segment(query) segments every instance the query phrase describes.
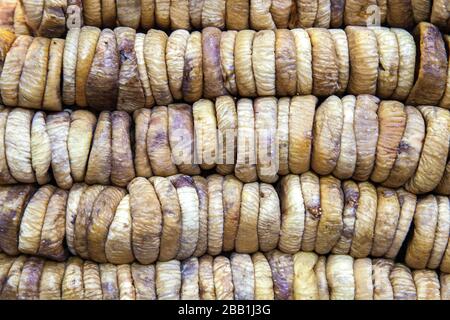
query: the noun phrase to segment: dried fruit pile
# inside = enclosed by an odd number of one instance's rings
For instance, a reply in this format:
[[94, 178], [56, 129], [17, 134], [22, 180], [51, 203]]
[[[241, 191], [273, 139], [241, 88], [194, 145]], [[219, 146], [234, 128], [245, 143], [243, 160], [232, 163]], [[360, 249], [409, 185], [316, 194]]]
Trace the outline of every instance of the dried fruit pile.
[[285, 254], [278, 251], [272, 251], [264, 254], [258, 252], [252, 255], [232, 253], [230, 257], [205, 255], [198, 258], [192, 258], [182, 261], [172, 260], [151, 265], [129, 264], [114, 265], [110, 264], [98, 264], [73, 257], [66, 263], [51, 262], [41, 258], [22, 256], [15, 258], [0, 254], [0, 299], [57, 299], [70, 300], [74, 299], [111, 300], [117, 299], [126, 300], [172, 300], [176, 299], [191, 300], [254, 300], [314, 300], [437, 300], [450, 298], [450, 275], [429, 270], [411, 270], [403, 264], [384, 259], [357, 259], [344, 255], [319, 256], [313, 253], [299, 252], [293, 255]]
[[228, 94], [241, 97], [306, 95], [327, 96], [346, 92], [352, 94], [372, 94], [384, 99], [404, 100], [411, 105], [438, 105], [448, 108], [450, 104], [450, 82], [448, 78], [448, 59], [443, 38], [436, 26], [422, 22], [416, 29], [418, 45], [418, 70], [415, 78], [416, 50], [413, 37], [402, 29], [347, 27], [346, 30], [313, 28], [309, 29], [250, 31], [221, 31], [216, 28], [206, 28], [201, 33], [178, 30], [167, 36], [165, 32], [152, 29], [146, 34], [136, 33], [133, 29], [121, 27], [114, 30], [91, 27], [69, 30], [66, 40], [24, 36], [17, 38], [6, 56], [0, 80], [0, 92], [5, 105], [56, 111], [62, 109], [62, 104], [93, 108], [97, 110], [116, 109], [131, 112], [140, 108], [169, 104], [177, 100], [194, 102], [203, 97], [214, 98]]
[[450, 169], [448, 163], [450, 124], [450, 113], [447, 109], [429, 106], [413, 107], [394, 101], [380, 101], [376, 96], [360, 95], [343, 97], [331, 96], [317, 107], [318, 99], [312, 95], [278, 99], [271, 97], [235, 100], [228, 96], [218, 97], [216, 101], [200, 100], [191, 105], [174, 104], [135, 111], [132, 117], [123, 111], [104, 111], [97, 116], [88, 110], [66, 111], [48, 114], [20, 108], [0, 110], [0, 184], [33, 183], [46, 184], [54, 177], [58, 187], [69, 190], [76, 181], [125, 187], [134, 177], [169, 176], [176, 174], [197, 175], [203, 170], [215, 169], [222, 175], [234, 173], [240, 181], [273, 183], [286, 174], [301, 174], [311, 169], [321, 175], [332, 174], [340, 179], [371, 180], [384, 186], [397, 188], [403, 186], [412, 193], [419, 194], [434, 191], [439, 194], [450, 195]]
[[[406, 264], [416, 269], [429, 268], [450, 272], [450, 244], [448, 238], [450, 227], [450, 207], [448, 197], [430, 195], [419, 198], [403, 189], [396, 190], [375, 186], [367, 182], [341, 181], [331, 176], [320, 177], [310, 172], [298, 176], [290, 175], [283, 178], [278, 186], [279, 194], [272, 185], [264, 183], [242, 183], [233, 176], [212, 175], [208, 177], [177, 175], [170, 177], [135, 178], [125, 189], [98, 185], [75, 184], [69, 192], [47, 185], [37, 189], [30, 185], [19, 185], [0, 188], [0, 197], [3, 204], [0, 210], [0, 250], [11, 255], [22, 253], [41, 256], [60, 261], [67, 259], [68, 252], [96, 262], [120, 264], [130, 263], [136, 260], [143, 264], [174, 259], [180, 260], [205, 254], [215, 255], [233, 250], [240, 253], [267, 252], [276, 248], [291, 254], [301, 251], [314, 251], [320, 254], [348, 254], [358, 259], [369, 256], [395, 258], [404, 242], [408, 242]], [[404, 241], [414, 218], [413, 238]]]
[[183, 29], [187, 30], [214, 27], [231, 30], [253, 29], [254, 30], [319, 27], [324, 28], [339, 28], [347, 25], [364, 26], [378, 24], [409, 29], [421, 21], [429, 21], [445, 30], [449, 29], [450, 10], [448, 6], [448, 0], [426, 0], [416, 1], [394, 0], [252, 0], [181, 0], [174, 1], [154, 0], [113, 0], [107, 1], [93, 0], [20, 0], [16, 8], [14, 18], [15, 30], [17, 34], [32, 34], [41, 36], [56, 37], [64, 36], [66, 25], [80, 27], [84, 25], [108, 28], [122, 26], [147, 30], [153, 28], [168, 30]]

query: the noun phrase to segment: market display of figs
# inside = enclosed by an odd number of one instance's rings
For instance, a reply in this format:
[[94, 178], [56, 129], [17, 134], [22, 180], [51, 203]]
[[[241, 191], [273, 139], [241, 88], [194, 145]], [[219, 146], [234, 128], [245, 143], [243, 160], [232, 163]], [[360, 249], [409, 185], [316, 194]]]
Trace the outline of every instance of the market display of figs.
[[0, 3], [0, 300], [450, 300], [450, 33], [450, 0], [10, 0]]

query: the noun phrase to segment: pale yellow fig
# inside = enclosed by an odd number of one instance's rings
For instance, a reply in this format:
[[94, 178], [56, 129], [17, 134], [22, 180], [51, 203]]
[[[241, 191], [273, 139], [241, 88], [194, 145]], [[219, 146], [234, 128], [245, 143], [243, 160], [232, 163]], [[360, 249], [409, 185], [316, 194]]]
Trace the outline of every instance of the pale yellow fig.
[[61, 300], [61, 286], [63, 278], [65, 271], [65, 264], [51, 261], [45, 261], [40, 280], [39, 295], [39, 300]]
[[354, 122], [354, 126], [356, 141], [356, 167], [352, 178], [359, 181], [364, 181], [369, 178], [375, 164], [376, 150], [379, 132], [377, 111], [380, 100], [374, 96], [366, 95], [361, 95], [357, 97], [355, 109]]
[[166, 59], [168, 79], [170, 90], [172, 95], [175, 100], [181, 100], [183, 96], [182, 90], [184, 69], [186, 50], [187, 43], [190, 35], [188, 31], [184, 30], [176, 30], [170, 34], [167, 42], [166, 49]]
[[346, 91], [350, 75], [349, 47], [348, 44], [347, 36], [344, 30], [338, 29], [330, 29], [329, 31], [334, 42], [336, 52], [336, 56], [338, 69], [338, 85], [337, 94], [342, 94]]
[[7, 119], [4, 138], [6, 159], [12, 177], [19, 182], [24, 183], [34, 183], [36, 178], [33, 171], [31, 157], [31, 128], [33, 113], [31, 110], [16, 108], [10, 111]]
[[117, 265], [117, 272], [119, 292], [119, 299], [122, 300], [135, 300], [135, 289], [132, 278], [130, 265], [127, 264]]
[[236, 74], [235, 67], [235, 59], [234, 54], [236, 39], [238, 32], [234, 31], [225, 31], [227, 32], [222, 32], [220, 42], [220, 56], [222, 76], [224, 80], [224, 84], [225, 88], [230, 95], [236, 96], [237, 94]]
[[67, 33], [64, 45], [64, 50], [62, 62], [63, 66], [62, 74], [63, 72], [62, 93], [62, 100], [65, 105], [74, 105], [76, 101], [76, 74], [77, 64], [78, 50], [79, 38], [82, 31], [78, 28], [71, 28]]
[[275, 23], [277, 29], [287, 29], [288, 27], [292, 8], [293, 0], [273, 0], [270, 7], [270, 12]]
[[258, 234], [259, 248], [260, 251], [265, 252], [275, 249], [278, 245], [281, 221], [280, 203], [277, 192], [271, 184], [261, 183], [259, 190], [260, 195], [259, 200], [259, 209], [257, 229]]
[[355, 230], [356, 213], [358, 205], [359, 197], [359, 189], [357, 184], [354, 181], [349, 180], [342, 182], [342, 188], [344, 195], [343, 223], [343, 228], [342, 233], [338, 241], [332, 250], [332, 253], [337, 254], [348, 254], [350, 250], [353, 237]]
[[402, 101], [406, 99], [414, 84], [414, 77], [416, 61], [416, 47], [413, 36], [405, 30], [396, 28], [392, 28], [391, 31], [396, 35], [398, 46], [399, 61], [398, 72], [398, 77], [397, 86], [391, 98]]
[[312, 47], [309, 35], [305, 30], [301, 29], [294, 29], [290, 31], [294, 37], [296, 57], [297, 83], [297, 93], [303, 95], [312, 94], [313, 86], [312, 56]]
[[326, 274], [326, 263], [327, 257], [325, 256], [320, 256], [314, 268], [314, 271], [316, 275], [318, 289], [318, 293], [319, 297], [318, 300], [329, 300], [330, 298], [329, 288], [328, 286]]
[[237, 89], [240, 96], [249, 97], [257, 96], [257, 92], [255, 78], [253, 70], [252, 59], [253, 43], [256, 32], [252, 30], [243, 30], [237, 33], [234, 52], [236, 80]]
[[[6, 146], [5, 141], [6, 127], [8, 116], [10, 109], [6, 108], [2, 108], [0, 111], [0, 184], [12, 184], [16, 182], [11, 173], [8, 166], [6, 154]], [[33, 160], [33, 153], [32, 155], [31, 154]], [[33, 124], [32, 129], [33, 131]], [[44, 126], [45, 129], [45, 123]]]
[[254, 300], [274, 300], [274, 294], [272, 274], [270, 266], [264, 254], [257, 252], [252, 255], [252, 259], [254, 271]]
[[75, 110], [70, 116], [70, 126], [67, 141], [67, 146], [70, 160], [71, 174], [75, 182], [84, 182], [89, 154], [91, 147], [94, 130], [97, 120], [94, 114], [88, 111], [82, 110]]
[[77, 257], [70, 257], [66, 264], [66, 266], [61, 286], [61, 298], [64, 300], [84, 300], [83, 271], [83, 260]]
[[417, 300], [441, 300], [440, 291], [440, 285], [438, 276], [435, 271], [429, 270], [414, 270], [412, 273], [414, 281], [415, 286], [417, 291]]
[[250, 25], [251, 29], [256, 30], [267, 30], [276, 28], [275, 22], [273, 20], [270, 10], [272, 4], [272, 0], [251, 0], [249, 5], [250, 9], [249, 8]]
[[413, 235], [407, 246], [405, 261], [408, 266], [415, 269], [424, 269], [427, 265], [432, 252], [435, 238], [435, 234], [438, 221], [439, 213], [437, 198], [431, 194], [418, 200], [414, 217], [414, 224]]
[[341, 235], [343, 227], [343, 219], [342, 215], [344, 206], [344, 195], [341, 189], [341, 182], [337, 179], [330, 176], [320, 178], [320, 198], [322, 213], [318, 226], [316, 242], [315, 247], [315, 251], [320, 254], [324, 254], [329, 253], [339, 239]]
[[341, 138], [343, 129], [344, 119], [344, 114], [342, 101], [336, 96], [332, 96], [327, 99], [317, 108], [314, 120], [313, 135], [313, 149], [312, 153], [311, 166], [314, 171], [321, 175], [329, 175], [335, 168], [340, 155]]
[[124, 187], [135, 177], [135, 173], [132, 153], [130, 132], [131, 128], [131, 118], [128, 113], [121, 111], [114, 111], [111, 116], [112, 130], [112, 140], [111, 147], [112, 145], [111, 164], [111, 182], [115, 185]]
[[316, 242], [318, 227], [321, 218], [322, 212], [321, 204], [320, 200], [321, 196], [320, 187], [320, 181], [318, 176], [311, 172], [307, 172], [300, 175], [301, 190], [301, 194], [303, 198], [305, 209], [305, 215], [304, 230], [301, 245], [302, 251], [314, 251]]
[[50, 185], [46, 185], [38, 190], [31, 198], [24, 211], [20, 225], [19, 244], [19, 251], [26, 254], [37, 254], [39, 248], [41, 236], [41, 231], [43, 226], [48, 204], [51, 197], [55, 191], [56, 188]]
[[29, 108], [41, 109], [44, 96], [47, 77], [48, 62], [49, 60], [50, 39], [40, 37], [36, 37], [32, 42], [28, 49], [19, 82], [18, 97], [18, 106]]
[[105, 247], [110, 227], [115, 217], [117, 208], [126, 193], [124, 189], [113, 187], [107, 187], [100, 192], [92, 206], [92, 212], [88, 223], [86, 226], [87, 247], [89, 258], [90, 259], [96, 262], [106, 263], [108, 261], [106, 255]]
[[235, 241], [237, 234], [239, 225], [240, 217], [243, 183], [231, 175], [227, 175], [224, 179], [223, 184], [223, 195], [224, 217], [223, 242], [223, 251], [230, 251], [234, 250], [235, 246]]
[[15, 259], [15, 260], [12, 264], [7, 272], [7, 276], [3, 285], [2, 291], [0, 294], [0, 298], [3, 300], [13, 300], [17, 299], [18, 289], [21, 273], [24, 265], [27, 259], [27, 256], [22, 255]]
[[103, 110], [98, 117], [91, 148], [85, 178], [85, 182], [89, 184], [99, 183], [102, 184], [109, 184], [110, 182], [112, 149], [111, 142], [112, 144], [112, 136], [111, 129], [112, 125], [111, 120], [111, 113]]
[[[372, 29], [354, 26], [350, 26], [345, 29], [348, 39], [350, 62], [351, 67], [350, 76], [348, 87], [348, 92], [351, 94], [376, 94], [377, 85], [379, 62], [379, 55], [376, 35]], [[358, 2], [356, 0], [352, 2]]]
[[377, 39], [379, 59], [380, 64], [379, 67], [377, 85], [377, 96], [381, 98], [390, 98], [398, 86], [398, 79], [400, 59], [399, 52], [398, 41], [395, 33], [388, 28], [374, 27], [370, 29], [375, 33]]
[[26, 21], [29, 26], [33, 31], [37, 31], [38, 30], [42, 20], [42, 16], [44, 7], [44, 0], [23, 0], [21, 1], [26, 19]]
[[317, 15], [319, 7], [319, 5], [318, 0], [309, 1], [307, 0], [296, 0], [297, 13], [298, 19], [298, 26], [302, 28], [308, 28], [313, 27], [316, 20]]
[[52, 159], [50, 138], [47, 131], [46, 124], [46, 116], [44, 112], [39, 111], [34, 114], [31, 126], [31, 156], [32, 166], [36, 176], [36, 181], [41, 185], [42, 185], [50, 181], [51, 176], [49, 171]]
[[157, 177], [149, 178], [154, 188], [159, 200], [162, 216], [162, 226], [159, 250], [159, 261], [167, 261], [175, 258], [180, 248], [180, 240], [182, 229], [182, 220], [180, 204], [178, 198], [177, 191], [175, 187], [168, 178]]
[[343, 122], [340, 146], [340, 153], [332, 174], [341, 179], [346, 179], [351, 177], [354, 172], [356, 164], [356, 140], [354, 124], [356, 97], [349, 95], [341, 99], [342, 103], [343, 118]]
[[216, 296], [216, 300], [234, 300], [234, 287], [232, 275], [231, 266], [230, 260], [226, 257], [222, 256], [217, 256], [219, 257], [214, 258], [213, 266], [214, 280], [214, 284]]
[[225, 22], [226, 14], [225, 16], [226, 8], [226, 0], [205, 0], [202, 9], [202, 24], [203, 28], [211, 27], [215, 27], [221, 29], [225, 28]]
[[444, 255], [449, 239], [448, 235], [450, 231], [450, 205], [448, 197], [441, 196], [437, 196], [436, 198], [438, 206], [438, 215], [436, 228], [433, 247], [427, 266], [427, 268], [432, 269], [437, 269], [439, 266]]
[[255, 182], [246, 184], [243, 186], [241, 198], [241, 206], [239, 218], [239, 222], [235, 244], [235, 251], [239, 253], [253, 253], [259, 250], [258, 227], [258, 220], [260, 205], [259, 192], [260, 194], [260, 188], [259, 183]]
[[[378, 22], [379, 25], [382, 21], [376, 21], [377, 19], [380, 20], [379, 14], [381, 9], [377, 6], [378, 2], [377, 0], [345, 0], [344, 22], [346, 26], [364, 26], [371, 25]], [[373, 21], [373, 13], [378, 14], [378, 17], [375, 17], [375, 21]]]
[[406, 128], [407, 116], [404, 105], [402, 103], [394, 101], [382, 101], [378, 109], [379, 133], [377, 145], [375, 165], [370, 178], [375, 182], [382, 183], [388, 179], [392, 169], [395, 165], [396, 159], [398, 155], [404, 133]]
[[384, 256], [391, 246], [396, 232], [401, 210], [400, 205], [400, 200], [395, 190], [379, 187], [377, 190], [377, 213], [374, 231], [373, 245], [371, 255], [375, 257], [380, 257]]
[[[152, 29], [146, 34], [144, 45], [144, 57], [148, 76], [150, 81], [152, 93], [157, 105], [166, 105], [172, 102], [173, 98], [170, 91], [167, 72], [166, 57], [166, 48], [168, 37], [165, 32], [158, 30]], [[157, 4], [156, 8], [158, 9], [158, 1], [155, 3]]]
[[350, 254], [353, 258], [362, 258], [366, 257], [370, 254], [373, 244], [374, 230], [376, 218], [377, 202], [377, 197], [376, 188], [368, 182], [358, 183], [359, 191], [359, 199], [356, 214], [356, 218]]
[[277, 99], [273, 97], [265, 97], [263, 98], [258, 98], [254, 101], [255, 123], [256, 146], [257, 158], [257, 171], [259, 179], [263, 182], [270, 183], [274, 183], [279, 179], [277, 174], [279, 166], [278, 146], [276, 143], [277, 111]]
[[149, 127], [151, 114], [151, 109], [140, 109], [133, 112], [134, 132], [134, 163], [137, 177], [148, 177], [152, 176], [152, 172], [149, 159], [147, 152], [147, 135]]
[[4, 61], [2, 73], [0, 79], [0, 91], [2, 96], [2, 100], [5, 105], [14, 107], [18, 105], [19, 83], [29, 47], [33, 41], [32, 37], [23, 35], [25, 36], [18, 36], [12, 45]]
[[313, 127], [315, 111], [318, 100], [315, 96], [297, 96], [291, 99], [289, 118], [289, 169], [292, 174], [300, 174], [308, 171], [310, 167], [311, 151], [313, 139]]
[[100, 264], [99, 266], [102, 286], [103, 296], [103, 300], [118, 300], [119, 298], [118, 278], [117, 275], [117, 266], [110, 264]]
[[258, 96], [268, 96], [276, 94], [276, 81], [275, 36], [275, 32], [271, 30], [263, 30], [256, 33], [253, 41], [252, 56], [252, 64], [256, 87]]
[[312, 49], [312, 64], [313, 86], [313, 94], [317, 96], [328, 96], [336, 93], [339, 88], [339, 72], [338, 59], [335, 46], [335, 43], [330, 32], [326, 29], [320, 28], [311, 28], [307, 30], [310, 38]]
[[294, 300], [318, 300], [319, 298], [318, 285], [316, 275], [314, 271], [314, 267], [318, 261], [318, 257], [315, 253], [303, 252], [298, 252], [293, 256], [294, 266]]
[[355, 259], [353, 265], [353, 270], [355, 281], [355, 300], [373, 300], [374, 296], [373, 270], [371, 258], [361, 258], [359, 259]]
[[441, 300], [450, 300], [450, 276], [447, 274], [441, 273], [440, 276], [441, 295]]
[[156, 290], [157, 296], [159, 300], [178, 300], [180, 297], [181, 284], [181, 280], [180, 261], [173, 260], [166, 262], [156, 262]]
[[132, 239], [131, 235], [132, 231], [132, 221], [130, 205], [130, 199], [129, 195], [125, 195], [122, 199], [117, 207], [114, 218], [110, 226], [105, 245], [105, 251], [107, 260], [111, 263], [118, 264], [123, 264], [132, 262], [134, 258], [132, 247]]
[[352, 257], [344, 255], [330, 255], [327, 260], [326, 271], [327, 276], [327, 280], [330, 290], [330, 300], [354, 300], [355, 296], [355, 279], [354, 275], [353, 266], [354, 261]]
[[80, 201], [83, 194], [88, 186], [85, 184], [75, 183], [70, 190], [68, 196], [66, 208], [66, 229], [65, 231], [66, 243], [69, 250], [75, 256], [77, 253], [74, 242], [75, 236], [75, 224], [78, 213], [78, 209], [81, 202]]
[[217, 122], [214, 110], [214, 106], [213, 101], [202, 99], [192, 105], [193, 118], [194, 122], [195, 142], [196, 151], [195, 149], [194, 163], [198, 163], [203, 170], [208, 170], [214, 168], [215, 166], [217, 154]]
[[198, 176], [194, 176], [193, 179], [199, 201], [199, 234], [198, 239], [197, 246], [194, 253], [194, 256], [198, 257], [206, 253], [208, 245], [208, 205], [209, 201], [208, 194], [208, 188], [207, 181], [204, 177]]
[[52, 171], [58, 186], [64, 189], [70, 189], [73, 183], [73, 179], [71, 175], [70, 161], [68, 147], [68, 139], [70, 124], [70, 114], [67, 112], [62, 112], [48, 115], [46, 125], [48, 134], [50, 138], [52, 157]]
[[37, 35], [51, 38], [52, 37], [62, 37], [66, 30], [66, 15], [68, 3], [67, 0], [48, 0], [45, 1], [42, 15], [42, 19], [39, 28], [36, 33]]
[[[180, 245], [177, 256], [177, 259], [182, 260], [192, 256], [197, 247], [199, 235], [199, 214], [200, 216], [199, 200], [195, 186], [194, 181], [191, 177], [183, 175], [177, 175], [169, 178], [176, 189], [181, 211], [181, 226]], [[214, 196], [209, 194], [210, 202], [213, 197]], [[209, 184], [208, 186], [208, 194], [209, 192]], [[207, 222], [211, 222], [209, 218]]]
[[88, 300], [102, 300], [103, 295], [102, 290], [99, 267], [97, 264], [89, 261], [85, 261], [83, 267], [83, 282], [85, 293], [85, 298]]
[[394, 300], [394, 295], [392, 285], [390, 281], [389, 276], [394, 265], [394, 263], [392, 260], [382, 259], [373, 259], [372, 262], [373, 273], [374, 295], [374, 300]]
[[441, 154], [447, 155], [447, 151], [449, 146], [449, 123], [450, 119], [448, 110], [436, 107], [426, 106], [418, 107], [421, 112], [426, 124], [426, 134], [417, 168], [414, 174], [406, 184], [406, 189], [411, 192], [416, 193], [424, 193], [432, 191], [439, 183], [445, 171], [446, 161], [446, 157]]
[[417, 298], [416, 288], [414, 282], [411, 271], [408, 267], [400, 263], [396, 263], [392, 269], [389, 277], [393, 290], [394, 296], [394, 300], [416, 300]]
[[409, 106], [405, 106], [406, 119], [406, 123], [403, 135], [397, 148], [397, 153], [395, 162], [389, 174], [388, 179], [383, 182], [383, 185], [390, 187], [399, 187], [405, 184], [413, 175], [419, 163], [420, 158], [425, 135], [425, 122], [423, 116], [417, 108]]
[[417, 197], [403, 189], [397, 190], [397, 194], [401, 208], [400, 214], [394, 238], [392, 244], [387, 252], [386, 251], [385, 257], [392, 259], [396, 257], [410, 229], [411, 222], [412, 222], [416, 206]]
[[290, 98], [285, 97], [278, 100], [277, 109], [277, 121], [276, 119], [277, 127], [276, 136], [278, 148], [278, 175], [286, 175], [290, 172], [289, 169], [289, 124], [290, 102]]
[[278, 246], [281, 251], [293, 254], [297, 252], [301, 249], [305, 223], [305, 209], [304, 204], [306, 204], [303, 198], [300, 177], [295, 175], [287, 175], [281, 179], [279, 188], [281, 208], [281, 226]]
[[42, 108], [46, 110], [56, 111], [60, 111], [62, 109], [61, 92], [61, 80], [62, 66], [63, 56], [65, 41], [61, 39], [52, 39], [49, 48], [48, 68], [47, 75], [45, 90], [42, 103]]
[[[218, 175], [212, 175], [207, 178], [208, 188], [208, 254], [213, 255], [218, 255], [222, 251], [223, 243], [224, 221], [223, 192], [223, 177]], [[242, 217], [242, 211], [241, 214]]]
[[236, 162], [238, 118], [237, 113], [235, 100], [229, 96], [221, 96], [216, 99], [215, 106], [216, 116], [217, 120], [218, 138], [219, 149], [217, 153], [217, 165], [216, 169], [218, 173], [225, 175], [230, 174], [234, 171]]
[[154, 106], [155, 102], [152, 92], [149, 78], [147, 73], [144, 55], [145, 34], [137, 33], [135, 39], [135, 44], [134, 49], [136, 56], [137, 66], [140, 80], [142, 87], [144, 91], [145, 99], [145, 107], [148, 108]]
[[237, 178], [244, 182], [253, 182], [257, 180], [256, 160], [257, 152], [256, 154], [255, 121], [253, 105], [253, 101], [245, 98], [237, 101], [237, 119], [238, 123], [237, 132], [237, 153], [235, 170], [235, 174]]
[[[86, 95], [87, 83], [88, 78], [94, 58], [97, 45], [101, 32], [98, 28], [88, 26], [81, 28], [78, 38], [78, 42], [75, 70], [75, 100], [76, 104], [81, 107], [87, 107], [87, 99]], [[65, 53], [65, 59], [72, 56], [72, 48], [69, 52]], [[67, 99], [72, 99], [66, 98], [64, 102], [66, 103]]]

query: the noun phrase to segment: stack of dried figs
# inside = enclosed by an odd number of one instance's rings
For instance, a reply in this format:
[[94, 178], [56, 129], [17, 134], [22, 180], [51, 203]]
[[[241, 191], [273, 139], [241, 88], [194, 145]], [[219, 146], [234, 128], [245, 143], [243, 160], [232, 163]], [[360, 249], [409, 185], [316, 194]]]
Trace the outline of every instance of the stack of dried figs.
[[234, 299], [321, 300], [450, 299], [450, 34], [450, 0], [106, 0], [16, 0], [13, 19], [11, 3], [3, 13], [14, 26], [0, 26], [0, 299]]

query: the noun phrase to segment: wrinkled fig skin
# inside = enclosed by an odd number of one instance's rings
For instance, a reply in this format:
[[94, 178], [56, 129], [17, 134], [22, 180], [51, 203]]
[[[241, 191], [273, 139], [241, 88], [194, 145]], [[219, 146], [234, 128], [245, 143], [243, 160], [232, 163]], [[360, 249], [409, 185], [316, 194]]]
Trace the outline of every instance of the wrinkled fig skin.
[[125, 187], [135, 176], [135, 172], [131, 147], [130, 129], [131, 125], [131, 119], [130, 115], [123, 111], [114, 111], [111, 116], [112, 130], [112, 137], [111, 178], [111, 182], [115, 185]]
[[203, 83], [204, 96], [208, 99], [227, 94], [226, 90], [224, 86], [222, 75], [220, 68], [220, 53], [219, 49], [220, 43], [221, 32], [218, 28], [209, 27], [202, 30], [203, 70], [203, 77], [204, 85]]
[[113, 31], [109, 29], [105, 29], [100, 34], [94, 56], [87, 79], [86, 86], [86, 99], [89, 106], [97, 110], [107, 110], [114, 109], [117, 103], [118, 94], [120, 58], [116, 37]]

